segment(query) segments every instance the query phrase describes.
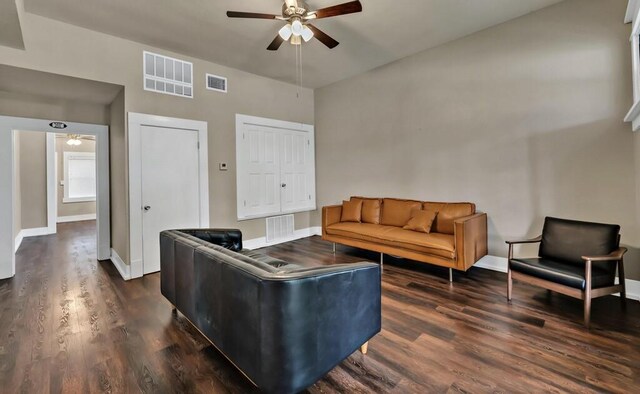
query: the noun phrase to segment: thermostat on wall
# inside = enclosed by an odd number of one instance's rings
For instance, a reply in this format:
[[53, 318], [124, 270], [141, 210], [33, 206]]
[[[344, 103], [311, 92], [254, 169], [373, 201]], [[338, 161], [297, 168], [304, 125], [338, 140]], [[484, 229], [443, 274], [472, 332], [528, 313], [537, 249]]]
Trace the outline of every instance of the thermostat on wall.
[[226, 171], [228, 168], [227, 163], [223, 162], [219, 163], [219, 170], [222, 171]]

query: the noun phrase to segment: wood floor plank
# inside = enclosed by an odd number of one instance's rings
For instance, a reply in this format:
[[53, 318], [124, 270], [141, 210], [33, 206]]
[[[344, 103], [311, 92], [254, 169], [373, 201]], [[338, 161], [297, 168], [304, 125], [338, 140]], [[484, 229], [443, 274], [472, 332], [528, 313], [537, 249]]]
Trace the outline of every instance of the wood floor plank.
[[[619, 392], [636, 392], [640, 387], [640, 302], [622, 302], [611, 295], [593, 301], [592, 329], [583, 328], [581, 301], [516, 282], [513, 302], [506, 302], [506, 275], [473, 267], [466, 273], [456, 273], [451, 284], [446, 269], [386, 256], [382, 282], [383, 331], [370, 340], [367, 356], [356, 352], [305, 391], [309, 393], [348, 393]], [[174, 314], [160, 293], [158, 273], [125, 282], [110, 262], [96, 261], [95, 222], [60, 223], [57, 235], [26, 238], [16, 256], [16, 277], [0, 281], [0, 392], [104, 393], [153, 392], [216, 393], [255, 393], [260, 392], [237, 370], [180, 314]], [[379, 254], [339, 245], [334, 255], [329, 242], [313, 237], [263, 249], [266, 254], [305, 266], [379, 260]]]

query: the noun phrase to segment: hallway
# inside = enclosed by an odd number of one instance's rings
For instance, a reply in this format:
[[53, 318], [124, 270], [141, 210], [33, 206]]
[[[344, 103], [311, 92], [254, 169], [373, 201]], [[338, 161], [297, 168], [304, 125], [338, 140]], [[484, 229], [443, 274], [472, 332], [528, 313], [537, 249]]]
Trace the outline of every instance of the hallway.
[[[25, 238], [16, 256], [16, 277], [0, 281], [0, 391], [32, 393], [41, 392], [136, 392], [142, 390], [146, 392], [191, 391], [195, 384], [227, 391], [215, 376], [220, 375], [226, 386], [242, 391], [250, 390], [245, 381], [217, 352], [199, 351], [210, 346], [182, 319], [176, 319], [181, 324], [168, 324], [172, 317], [169, 304], [159, 294], [159, 274], [151, 275], [125, 283], [110, 261], [97, 261], [95, 247], [95, 220], [58, 224], [58, 235]], [[191, 359], [188, 366], [177, 361], [184, 357]]]

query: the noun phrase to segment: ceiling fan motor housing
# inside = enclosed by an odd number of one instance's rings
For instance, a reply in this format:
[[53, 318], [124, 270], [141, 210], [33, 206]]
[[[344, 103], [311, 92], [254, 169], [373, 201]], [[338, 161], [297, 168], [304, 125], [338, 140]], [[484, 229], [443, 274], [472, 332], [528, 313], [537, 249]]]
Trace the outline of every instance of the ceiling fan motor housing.
[[283, 5], [282, 14], [284, 18], [289, 19], [295, 17], [303, 18], [307, 12], [308, 8], [307, 4], [302, 1], [291, 2], [293, 3], [288, 6], [288, 2], [285, 1]]

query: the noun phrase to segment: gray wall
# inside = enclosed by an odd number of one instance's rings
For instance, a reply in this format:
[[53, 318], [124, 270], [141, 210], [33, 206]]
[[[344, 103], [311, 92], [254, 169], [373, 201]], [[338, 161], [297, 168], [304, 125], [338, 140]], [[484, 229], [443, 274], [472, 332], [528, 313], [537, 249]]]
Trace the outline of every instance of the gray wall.
[[61, 181], [64, 180], [64, 152], [91, 152], [95, 153], [96, 149], [96, 142], [92, 140], [87, 140], [83, 139], [81, 144], [71, 146], [67, 144], [66, 134], [59, 134], [56, 136], [57, 170], [56, 178], [57, 196], [57, 216], [60, 217], [82, 215], [96, 214], [96, 201], [76, 202], [63, 203], [64, 194], [66, 185], [61, 185]]
[[110, 204], [111, 226], [111, 239], [112, 247], [124, 262], [130, 262], [129, 243], [129, 231], [128, 186], [127, 161], [126, 150], [127, 152], [125, 118], [125, 93], [123, 88], [109, 107], [110, 119], [110, 127], [109, 131], [110, 145]]
[[47, 227], [47, 197], [46, 162], [46, 133], [42, 132], [20, 131], [20, 163], [19, 167], [20, 185], [21, 217], [21, 228], [23, 229]]
[[[640, 280], [638, 252], [640, 246], [639, 203], [636, 197], [640, 158], [639, 139], [622, 120], [632, 102], [629, 40], [630, 26], [622, 23], [627, 1], [569, 0], [556, 5], [315, 91], [318, 200], [319, 206], [337, 203], [351, 195], [387, 196], [446, 201], [472, 201], [489, 216], [489, 252], [493, 255], [506, 256], [505, 239], [539, 234], [545, 215], [615, 223], [622, 225], [623, 243], [630, 246], [628, 275]], [[320, 224], [320, 216], [315, 214], [313, 223]]]
[[20, 132], [14, 132], [13, 148], [14, 154], [13, 162], [14, 166], [13, 183], [13, 197], [14, 201], [13, 210], [13, 238], [16, 239], [22, 228], [21, 223], [21, 205], [20, 170]]
[[[246, 239], [264, 236], [264, 219], [237, 222], [236, 217], [235, 151], [235, 117], [236, 113], [314, 124], [314, 95], [311, 89], [301, 89], [299, 99], [295, 86], [186, 56], [169, 52], [27, 13], [22, 20], [26, 51], [22, 51], [0, 46], [0, 62], [8, 65], [121, 85], [125, 87], [124, 100], [124, 112], [137, 112], [207, 121], [209, 130], [210, 220], [212, 226], [241, 228]], [[194, 62], [194, 99], [189, 99], [165, 95], [144, 91], [142, 77], [142, 50], [148, 50]], [[119, 220], [129, 214], [127, 206], [120, 201], [112, 204], [112, 210], [127, 209], [127, 212], [112, 212], [112, 232], [119, 237], [123, 236], [127, 241], [122, 247], [125, 252], [116, 249], [124, 261], [128, 263], [128, 223]], [[230, 91], [226, 94], [205, 90], [203, 77], [206, 72], [228, 77]], [[126, 159], [120, 151], [112, 156], [111, 179], [126, 179]], [[310, 215], [306, 213], [296, 214], [296, 228], [304, 228], [310, 226]], [[217, 164], [223, 161], [229, 163], [229, 171], [219, 172]], [[119, 193], [128, 193], [125, 188], [116, 185]], [[126, 144], [119, 146], [111, 145], [112, 150], [125, 148]], [[115, 168], [114, 159], [119, 159], [122, 166]], [[127, 132], [125, 123], [124, 132], [125, 142]]]

